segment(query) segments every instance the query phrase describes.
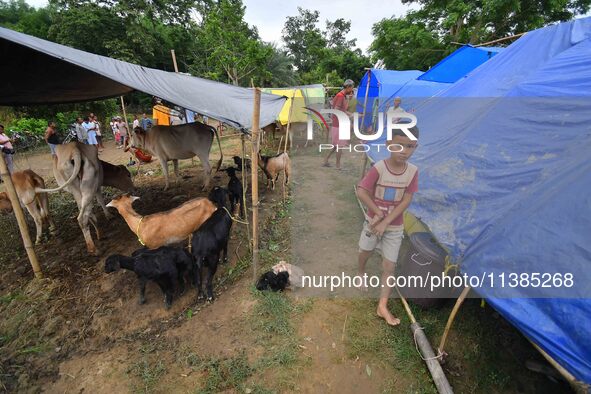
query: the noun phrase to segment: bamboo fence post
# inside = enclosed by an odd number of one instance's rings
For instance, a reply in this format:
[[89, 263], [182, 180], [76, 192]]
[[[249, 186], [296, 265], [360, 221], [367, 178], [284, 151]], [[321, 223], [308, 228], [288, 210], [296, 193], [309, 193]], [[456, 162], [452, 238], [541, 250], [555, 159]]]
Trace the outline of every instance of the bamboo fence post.
[[4, 158], [4, 154], [0, 151], [0, 174], [6, 185], [6, 189], [10, 199], [21, 235], [25, 249], [33, 270], [34, 274], [37, 279], [43, 279], [43, 274], [36, 255], [29, 233], [24, 214], [18, 197]]
[[282, 151], [286, 152], [287, 149], [288, 139], [290, 143], [290, 149], [292, 146], [292, 142], [290, 137], [291, 137], [289, 133], [290, 129], [292, 113], [294, 105], [294, 101], [296, 89], [294, 89], [292, 93], [290, 109], [288, 115], [286, 132], [285, 137], [285, 141], [284, 150]]
[[[367, 110], [367, 106], [368, 96], [371, 79], [371, 69], [368, 69], [368, 75], [365, 94], [363, 108], [363, 112], [361, 120], [361, 127], [363, 126], [365, 117]], [[364, 156], [362, 170], [361, 175], [362, 179], [364, 175], [367, 167], [368, 160], [367, 153], [366, 153], [362, 156]]]
[[131, 131], [132, 132], [129, 127], [128, 120], [126, 115], [126, 111], [124, 101], [123, 96], [120, 96], [120, 100], [122, 108], [123, 115], [125, 122], [126, 127], [127, 129], [127, 133], [126, 144], [129, 145], [129, 139], [131, 135]]
[[256, 281], [257, 277], [258, 263], [259, 254], [258, 247], [258, 224], [259, 216], [258, 207], [259, 203], [258, 188], [258, 176], [259, 134], [260, 112], [260, 108], [261, 92], [259, 88], [254, 88], [254, 94], [253, 117], [252, 127], [251, 144], [251, 180], [252, 194], [251, 198], [252, 202], [252, 221], [253, 225], [252, 232], [252, 243], [253, 281]]
[[[248, 188], [246, 181], [246, 169], [245, 165], [246, 155], [245, 140], [245, 136], [243, 132], [241, 136], [242, 158], [241, 169], [242, 173], [241, 174], [243, 189], [243, 195], [241, 203], [241, 209], [244, 214], [244, 218], [246, 225], [247, 229], [247, 233], [250, 237], [250, 226], [248, 218], [248, 212], [246, 202], [246, 195]], [[249, 241], [249, 249], [253, 246]]]

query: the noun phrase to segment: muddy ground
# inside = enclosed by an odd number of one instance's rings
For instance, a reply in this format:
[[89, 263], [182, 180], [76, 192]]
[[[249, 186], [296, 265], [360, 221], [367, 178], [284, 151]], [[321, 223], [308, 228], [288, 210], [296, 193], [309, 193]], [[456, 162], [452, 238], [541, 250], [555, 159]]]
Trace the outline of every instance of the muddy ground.
[[[47, 279], [35, 281], [19, 240], [13, 216], [3, 216], [0, 231], [4, 241], [0, 265], [0, 392], [90, 392], [94, 393], [133, 392], [238, 392], [253, 393], [290, 392], [371, 393], [376, 392], [431, 393], [436, 392], [408, 329], [408, 321], [398, 301], [393, 300], [390, 307], [403, 319], [400, 327], [390, 328], [375, 316], [375, 300], [339, 296], [309, 297], [300, 292], [262, 294], [254, 290], [246, 226], [234, 224], [230, 246], [230, 262], [216, 274], [216, 301], [212, 304], [197, 303], [193, 288], [174, 301], [172, 309], [164, 310], [159, 288], [148, 283], [146, 305], [138, 305], [137, 281], [131, 272], [103, 273], [104, 259], [111, 253], [129, 254], [140, 246], [121, 217], [108, 221], [96, 210], [105, 237], [98, 242], [101, 257], [88, 257], [76, 219], [75, 203], [66, 193], [51, 195], [51, 207], [58, 224], [58, 234], [36, 248]], [[280, 186], [274, 191], [262, 190], [261, 217], [261, 272], [284, 258], [313, 271], [308, 261], [330, 261], [345, 272], [354, 271], [357, 238], [361, 223], [351, 188], [359, 174], [360, 159], [356, 156], [345, 157], [345, 172], [320, 168], [321, 157], [311, 148], [293, 150], [294, 171], [290, 197], [284, 202]], [[443, 368], [457, 393], [554, 393], [567, 390], [566, 386], [528, 371], [523, 364], [528, 360], [543, 362], [523, 337], [488, 307], [481, 307], [478, 299], [465, 304], [448, 341], [449, 358]], [[181, 163], [181, 180], [165, 193], [157, 164], [144, 165], [135, 180], [141, 199], [133, 205], [138, 212], [147, 214], [175, 207], [190, 198], [200, 196], [201, 170], [188, 160]], [[415, 311], [433, 344], [437, 343], [452, 305], [436, 311]], [[23, 156], [17, 165], [21, 169], [31, 167], [47, 179], [52, 178], [47, 153]], [[127, 162], [129, 156], [108, 143], [100, 158], [118, 164]], [[240, 151], [239, 140], [223, 139], [226, 166], [230, 156]], [[226, 185], [226, 175], [219, 172], [212, 183]], [[218, 156], [214, 147], [212, 163]], [[108, 189], [107, 196], [117, 193]]]

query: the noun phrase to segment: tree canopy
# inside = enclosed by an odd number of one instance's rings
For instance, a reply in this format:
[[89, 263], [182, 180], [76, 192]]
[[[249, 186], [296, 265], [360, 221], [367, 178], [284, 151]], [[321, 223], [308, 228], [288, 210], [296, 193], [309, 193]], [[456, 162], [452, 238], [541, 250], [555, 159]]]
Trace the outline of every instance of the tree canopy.
[[[419, 6], [419, 10], [414, 10], [399, 18], [394, 17], [381, 20], [373, 26], [374, 40], [369, 50], [374, 59], [383, 59], [388, 69], [427, 69], [457, 48], [459, 44], [480, 44], [542, 27], [551, 23], [569, 20], [578, 15], [589, 12], [591, 0], [413, 0], [402, 0], [403, 4]], [[512, 41], [507, 41], [504, 46]]]

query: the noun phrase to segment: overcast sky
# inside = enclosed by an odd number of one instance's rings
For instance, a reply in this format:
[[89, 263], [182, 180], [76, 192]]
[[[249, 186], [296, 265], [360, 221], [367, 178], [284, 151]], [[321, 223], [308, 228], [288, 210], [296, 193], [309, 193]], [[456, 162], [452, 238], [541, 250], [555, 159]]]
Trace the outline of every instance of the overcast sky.
[[[371, 29], [373, 24], [382, 19], [393, 15], [402, 16], [410, 8], [402, 4], [400, 0], [375, 0], [368, 2], [357, 0], [306, 0], [288, 1], [266, 0], [242, 0], [246, 6], [246, 14], [245, 18], [248, 23], [257, 27], [260, 35], [264, 41], [281, 43], [281, 32], [287, 16], [293, 16], [298, 14], [297, 7], [320, 11], [321, 26], [324, 30], [326, 19], [334, 20], [340, 18], [352, 21], [351, 30], [348, 38], [357, 38], [357, 46], [365, 52], [372, 41]], [[26, 0], [28, 4], [38, 7], [47, 5], [47, 0]]]
[[248, 23], [257, 27], [263, 40], [281, 42], [281, 33], [286, 17], [298, 15], [297, 7], [313, 10], [319, 10], [321, 26], [324, 30], [326, 19], [333, 20], [340, 18], [352, 21], [351, 30], [348, 38], [357, 38], [357, 46], [366, 52], [372, 41], [371, 31], [373, 24], [384, 18], [404, 15], [409, 8], [402, 4], [400, 0], [374, 0], [370, 2], [355, 0], [309, 0], [287, 1], [265, 0], [245, 0], [246, 10], [245, 18]]

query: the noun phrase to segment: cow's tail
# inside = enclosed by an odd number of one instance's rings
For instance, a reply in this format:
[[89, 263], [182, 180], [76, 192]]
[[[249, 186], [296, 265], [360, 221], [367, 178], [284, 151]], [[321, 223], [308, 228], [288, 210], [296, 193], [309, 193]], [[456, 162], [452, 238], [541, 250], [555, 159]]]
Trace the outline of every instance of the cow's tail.
[[215, 173], [216, 172], [218, 172], [221, 167], [223, 160], [223, 153], [221, 145], [221, 143], [218, 132], [216, 128], [210, 126], [217, 140], [220, 153], [220, 158], [217, 165]]
[[75, 148], [70, 159], [74, 161], [74, 169], [69, 179], [62, 185], [56, 188], [52, 189], [39, 188], [35, 188], [35, 193], [50, 193], [59, 191], [70, 184], [78, 175], [80, 171], [82, 163], [82, 160], [80, 152], [77, 148], [76, 150]]

